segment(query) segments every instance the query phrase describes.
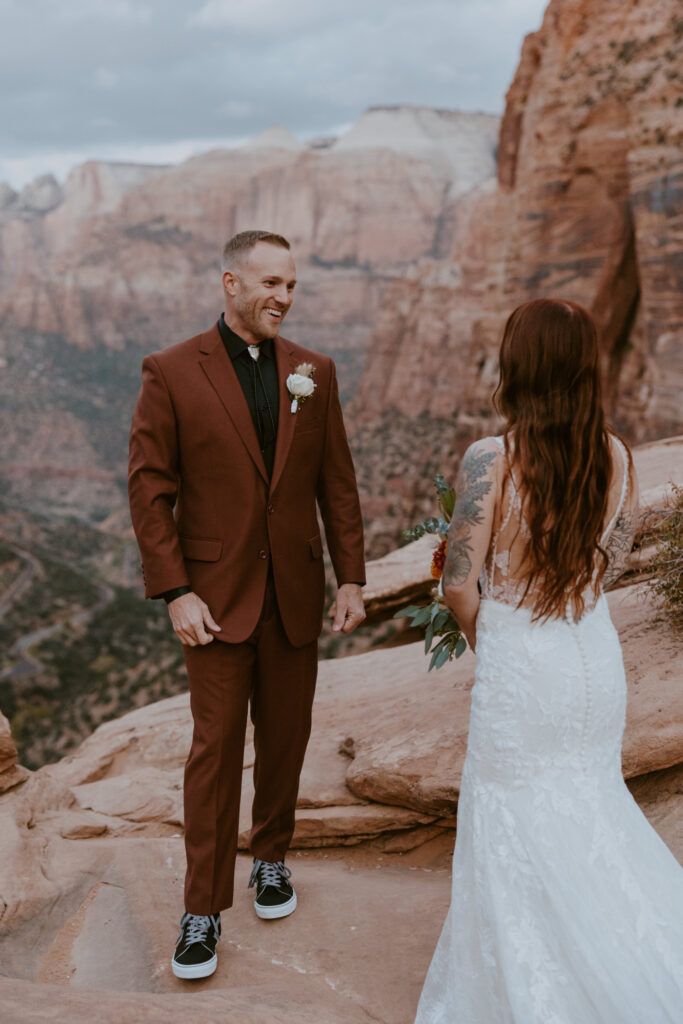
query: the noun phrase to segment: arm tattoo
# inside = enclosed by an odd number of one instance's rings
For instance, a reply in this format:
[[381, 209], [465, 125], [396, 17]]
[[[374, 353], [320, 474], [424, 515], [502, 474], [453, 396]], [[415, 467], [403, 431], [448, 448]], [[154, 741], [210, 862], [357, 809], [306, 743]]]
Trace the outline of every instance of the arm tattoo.
[[634, 514], [626, 512], [620, 515], [608, 540], [605, 549], [608, 559], [608, 566], [602, 579], [602, 586], [605, 590], [618, 580], [625, 571], [629, 554], [631, 553], [636, 525], [636, 518]]
[[449, 529], [447, 555], [443, 573], [443, 586], [458, 586], [464, 583], [472, 568], [471, 526], [480, 525], [484, 520], [482, 506], [483, 500], [493, 484], [485, 478], [490, 465], [496, 457], [497, 451], [480, 452], [468, 450], [464, 457], [459, 475], [457, 499]]

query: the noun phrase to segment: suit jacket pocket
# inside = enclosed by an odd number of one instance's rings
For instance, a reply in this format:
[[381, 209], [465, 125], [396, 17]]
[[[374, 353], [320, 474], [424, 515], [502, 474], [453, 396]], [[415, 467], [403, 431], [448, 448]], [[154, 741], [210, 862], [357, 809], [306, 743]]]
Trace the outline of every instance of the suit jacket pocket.
[[323, 554], [322, 542], [319, 535], [308, 540], [312, 557], [317, 559], [322, 558]]
[[214, 562], [219, 560], [222, 553], [223, 541], [219, 539], [192, 538], [183, 536], [180, 536], [180, 545], [185, 559], [209, 562]]

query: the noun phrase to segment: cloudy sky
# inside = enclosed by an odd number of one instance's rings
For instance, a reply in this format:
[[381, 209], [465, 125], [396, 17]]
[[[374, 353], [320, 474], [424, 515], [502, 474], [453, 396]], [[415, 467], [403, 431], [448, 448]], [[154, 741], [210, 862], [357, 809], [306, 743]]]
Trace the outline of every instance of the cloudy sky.
[[339, 133], [370, 106], [401, 103], [500, 113], [506, 91], [517, 64], [522, 37], [540, 26], [547, 0], [0, 0], [0, 178], [17, 188], [41, 173], [52, 172], [61, 180], [71, 166], [89, 158], [170, 163], [212, 146], [234, 144], [276, 122], [302, 139]]

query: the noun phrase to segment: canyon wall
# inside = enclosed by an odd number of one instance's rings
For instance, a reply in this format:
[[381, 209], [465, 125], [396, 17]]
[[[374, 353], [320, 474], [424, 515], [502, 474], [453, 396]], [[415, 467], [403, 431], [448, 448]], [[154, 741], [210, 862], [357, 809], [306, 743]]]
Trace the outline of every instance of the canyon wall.
[[301, 340], [345, 351], [366, 340], [374, 321], [375, 279], [406, 268], [421, 256], [442, 254], [449, 242], [444, 215], [452, 199], [494, 174], [498, 119], [492, 116], [410, 108], [371, 109], [342, 139], [306, 148], [281, 129], [272, 129], [240, 149], [214, 151], [169, 168], [152, 169], [91, 163], [75, 169], [62, 189], [51, 179], [42, 179], [19, 196], [7, 197], [0, 212], [0, 317], [3, 322], [46, 333], [60, 333], [81, 348], [102, 344], [120, 348], [128, 338], [145, 350], [180, 339], [211, 322], [222, 303], [218, 255], [225, 239], [238, 230], [260, 226], [285, 234], [293, 244], [302, 284], [290, 321]]
[[683, 422], [683, 20], [677, 0], [551, 0], [540, 30], [525, 39], [518, 71], [508, 93], [500, 131], [497, 184], [481, 183], [470, 195], [455, 198], [449, 210], [452, 245], [446, 259], [422, 258], [404, 276], [389, 283], [382, 295], [363, 380], [353, 404], [356, 451], [366, 454], [361, 473], [378, 551], [390, 547], [390, 519], [410, 517], [416, 507], [429, 508], [428, 487], [415, 485], [416, 472], [451, 472], [466, 442], [498, 428], [489, 403], [496, 380], [496, 353], [506, 315], [520, 302], [539, 296], [563, 296], [590, 308], [600, 328], [608, 410], [613, 423], [633, 442], [681, 431]]
[[298, 260], [300, 288], [285, 334], [335, 356], [339, 369], [369, 528], [370, 551], [378, 555], [396, 543], [402, 526], [431, 506], [429, 476], [438, 470], [452, 476], [465, 443], [497, 428], [489, 400], [496, 381], [496, 353], [505, 316], [523, 299], [560, 294], [590, 307], [600, 326], [608, 408], [613, 422], [634, 443], [681, 431], [683, 374], [683, 22], [677, 0], [551, 0], [539, 31], [527, 36], [500, 126], [492, 116], [404, 107], [370, 109], [342, 138], [301, 144], [281, 128], [272, 128], [243, 148], [214, 151], [165, 169], [91, 163], [75, 169], [64, 185], [42, 178], [19, 194], [0, 188], [0, 426], [5, 442], [1, 465], [12, 494], [50, 506], [101, 514], [124, 507], [122, 492], [127, 426], [139, 379], [140, 355], [204, 329], [222, 308], [217, 253], [229, 234], [258, 224], [290, 237]]
[[41, 508], [99, 516], [123, 509], [128, 426], [137, 389], [142, 354], [181, 340], [209, 326], [222, 310], [219, 261], [223, 241], [237, 230], [265, 226], [290, 238], [298, 262], [299, 290], [285, 333], [302, 343], [331, 354], [339, 364], [343, 400], [351, 395], [359, 383], [385, 280], [404, 275], [417, 257], [447, 254], [455, 227], [448, 215], [454, 199], [496, 174], [497, 117], [400, 107], [371, 109], [340, 140], [322, 140], [305, 147], [282, 129], [272, 128], [242, 148], [209, 152], [168, 169], [91, 163], [75, 168], [64, 185], [43, 177], [17, 195], [6, 187], [0, 193], [0, 426], [4, 442], [0, 466], [12, 496]]

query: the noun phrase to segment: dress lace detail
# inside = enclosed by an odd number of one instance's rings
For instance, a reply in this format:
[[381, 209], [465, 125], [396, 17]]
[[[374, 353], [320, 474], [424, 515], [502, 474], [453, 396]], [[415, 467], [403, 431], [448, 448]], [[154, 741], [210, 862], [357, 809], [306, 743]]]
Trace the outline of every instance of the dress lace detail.
[[[683, 870], [641, 812], [624, 783], [621, 768], [621, 745], [625, 720], [626, 690], [621, 647], [602, 594], [577, 622], [570, 617], [533, 622], [530, 608], [517, 606], [521, 584], [514, 571], [520, 565], [521, 505], [514, 479], [509, 478], [482, 577], [482, 599], [477, 625], [477, 660], [467, 752], [458, 807], [458, 831], [453, 863], [452, 903], [419, 1002], [416, 1024], [679, 1024], [683, 1019]], [[616, 484], [605, 542], [628, 497], [628, 465], [625, 450], [619, 445], [623, 476]]]

